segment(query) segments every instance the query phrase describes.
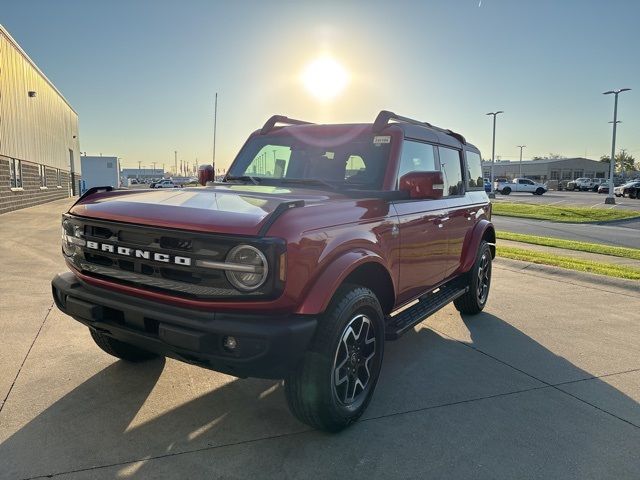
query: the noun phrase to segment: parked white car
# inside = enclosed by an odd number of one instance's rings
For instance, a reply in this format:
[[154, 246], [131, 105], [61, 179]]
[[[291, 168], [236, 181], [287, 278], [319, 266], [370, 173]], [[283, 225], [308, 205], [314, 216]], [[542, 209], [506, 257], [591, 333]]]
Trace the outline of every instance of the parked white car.
[[494, 190], [504, 195], [508, 195], [512, 192], [522, 192], [531, 193], [537, 195], [542, 195], [548, 190], [546, 184], [541, 184], [525, 178], [516, 178], [510, 182], [501, 181], [497, 182]]
[[149, 188], [177, 188], [180, 186], [179, 185], [175, 183], [170, 179], [164, 179], [156, 183], [151, 184]]

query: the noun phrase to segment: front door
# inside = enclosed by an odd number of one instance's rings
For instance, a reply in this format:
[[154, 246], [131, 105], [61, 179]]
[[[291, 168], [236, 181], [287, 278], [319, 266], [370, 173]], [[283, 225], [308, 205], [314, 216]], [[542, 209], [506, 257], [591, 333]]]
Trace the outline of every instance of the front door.
[[[404, 200], [394, 204], [398, 216], [400, 245], [398, 302], [403, 303], [436, 286], [444, 280], [448, 249], [447, 229], [448, 225], [448, 200]], [[405, 139], [403, 145], [398, 178], [407, 173], [417, 171], [433, 171], [437, 169], [436, 152], [434, 145]]]

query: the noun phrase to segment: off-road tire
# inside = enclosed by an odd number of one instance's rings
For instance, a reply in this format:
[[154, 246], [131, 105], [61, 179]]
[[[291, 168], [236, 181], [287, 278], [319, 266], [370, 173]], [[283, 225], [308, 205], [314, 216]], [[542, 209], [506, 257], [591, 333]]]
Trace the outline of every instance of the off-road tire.
[[[492, 261], [491, 249], [487, 242], [482, 241], [479, 247], [474, 265], [467, 274], [469, 290], [463, 295], [454, 300], [454, 305], [459, 312], [467, 314], [477, 314], [483, 310], [487, 302], [491, 283]], [[479, 285], [481, 280], [486, 280], [486, 290], [481, 296], [479, 292]], [[484, 268], [488, 268], [488, 274], [486, 277], [479, 271], [485, 264]]]
[[141, 362], [158, 357], [158, 355], [139, 348], [90, 329], [91, 336], [99, 348], [110, 355], [129, 362]]
[[[384, 350], [384, 316], [378, 300], [373, 292], [367, 288], [354, 285], [346, 285], [339, 288], [326, 311], [319, 320], [315, 335], [303, 359], [296, 368], [285, 380], [285, 394], [290, 411], [301, 421], [317, 429], [333, 432], [340, 431], [358, 419], [366, 409], [371, 399], [379, 376]], [[347, 331], [354, 319], [363, 314], [369, 319], [373, 332], [375, 355], [371, 360], [366, 371], [370, 375], [365, 387], [351, 404], [346, 404], [340, 401], [335, 385], [336, 371], [335, 367]]]
[[507, 187], [506, 187], [502, 189], [501, 193], [504, 195], [509, 195], [511, 192], [511, 188]]

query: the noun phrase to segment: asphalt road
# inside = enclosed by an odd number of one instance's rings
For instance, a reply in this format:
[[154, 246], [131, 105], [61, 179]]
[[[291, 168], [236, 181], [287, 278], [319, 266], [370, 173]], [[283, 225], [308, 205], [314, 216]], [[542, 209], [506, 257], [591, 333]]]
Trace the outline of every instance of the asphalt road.
[[0, 314], [0, 479], [48, 477], [73, 479], [152, 478], [275, 478], [279, 479], [340, 478], [356, 479], [419, 478], [486, 479], [542, 478], [583, 479], [637, 479], [640, 468], [640, 328], [640, 292], [595, 282], [586, 276], [569, 278], [542, 272], [519, 262], [496, 262], [490, 300], [484, 314], [463, 318], [450, 305], [395, 342], [388, 344], [381, 378], [373, 401], [362, 420], [341, 434], [331, 435], [311, 430], [288, 414], [280, 381], [242, 380], [170, 360], [131, 365], [103, 353], [91, 341], [87, 329], [54, 308], [50, 296], [49, 279], [64, 268], [59, 249], [59, 215], [68, 202], [57, 202], [2, 215], [0, 234], [2, 271]]
[[549, 191], [543, 195], [539, 196], [528, 193], [512, 193], [507, 196], [496, 193], [495, 201], [499, 202], [503, 201], [510, 202], [551, 205], [564, 206], [572, 206], [570, 205], [585, 207], [627, 210], [640, 211], [640, 200], [634, 199], [615, 197], [616, 205], [605, 205], [606, 194], [600, 194], [593, 192], [557, 191]]
[[621, 221], [609, 225], [589, 224], [570, 224], [493, 215], [492, 220], [497, 230], [526, 234], [544, 236], [595, 243], [634, 248], [640, 248], [640, 219]]

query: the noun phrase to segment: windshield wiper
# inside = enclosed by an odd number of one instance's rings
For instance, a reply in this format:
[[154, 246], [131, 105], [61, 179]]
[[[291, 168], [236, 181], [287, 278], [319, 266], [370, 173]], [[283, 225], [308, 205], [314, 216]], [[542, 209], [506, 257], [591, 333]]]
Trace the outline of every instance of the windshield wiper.
[[327, 187], [331, 190], [338, 190], [337, 186], [329, 182], [319, 179], [301, 179], [285, 178], [281, 178], [280, 181], [285, 183], [289, 183], [305, 185], [315, 185]]
[[255, 177], [247, 175], [235, 176], [227, 175], [225, 178], [225, 182], [230, 181], [236, 181], [251, 182], [255, 185], [257, 185], [263, 180], [259, 177]]

